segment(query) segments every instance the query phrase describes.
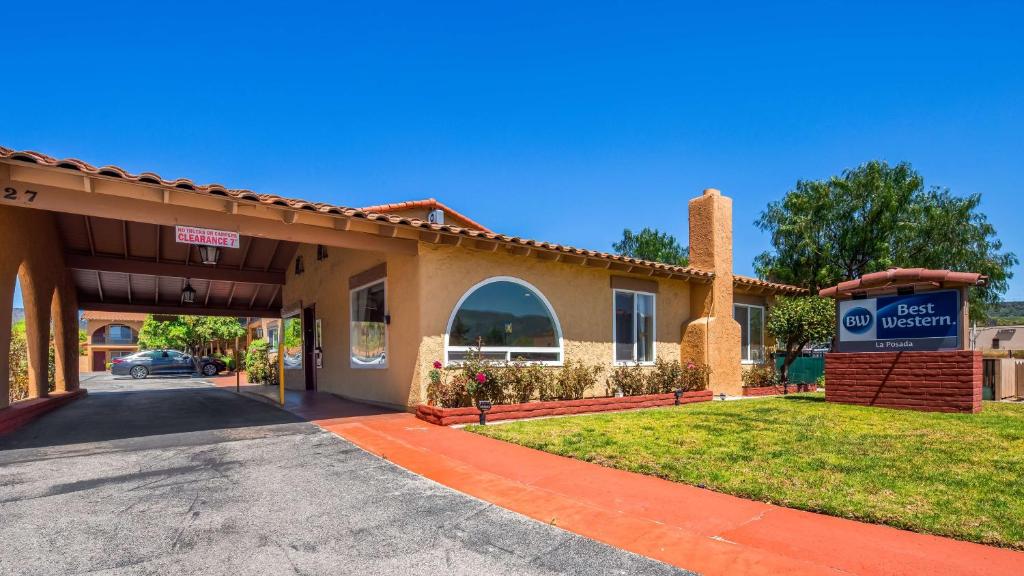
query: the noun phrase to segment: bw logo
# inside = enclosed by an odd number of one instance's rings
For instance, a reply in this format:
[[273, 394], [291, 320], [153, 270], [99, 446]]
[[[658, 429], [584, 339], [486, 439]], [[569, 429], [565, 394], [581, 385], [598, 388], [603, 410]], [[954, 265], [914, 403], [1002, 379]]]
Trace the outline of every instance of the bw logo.
[[847, 311], [842, 320], [843, 326], [847, 331], [856, 334], [862, 334], [868, 331], [871, 327], [873, 323], [873, 316], [870, 311], [862, 307], [855, 307]]

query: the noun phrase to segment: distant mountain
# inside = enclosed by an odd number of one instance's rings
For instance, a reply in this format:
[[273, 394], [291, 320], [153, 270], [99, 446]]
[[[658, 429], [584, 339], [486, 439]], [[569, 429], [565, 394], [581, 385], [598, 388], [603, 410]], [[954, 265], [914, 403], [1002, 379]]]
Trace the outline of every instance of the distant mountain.
[[12, 325], [24, 319], [25, 314], [23, 308], [12, 308]]
[[989, 311], [990, 320], [997, 325], [1024, 325], [1024, 301], [1005, 301], [996, 304], [991, 307]]
[[1024, 301], [1005, 301], [996, 304], [991, 307], [989, 314], [993, 317], [1019, 317], [1024, 316]]

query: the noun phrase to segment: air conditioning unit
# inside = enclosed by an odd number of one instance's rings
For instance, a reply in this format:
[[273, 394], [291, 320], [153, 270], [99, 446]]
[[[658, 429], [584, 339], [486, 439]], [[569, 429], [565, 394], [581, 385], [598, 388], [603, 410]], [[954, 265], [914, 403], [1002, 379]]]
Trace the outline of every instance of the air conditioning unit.
[[442, 225], [444, 224], [444, 211], [440, 209], [436, 209], [428, 212], [428, 223]]

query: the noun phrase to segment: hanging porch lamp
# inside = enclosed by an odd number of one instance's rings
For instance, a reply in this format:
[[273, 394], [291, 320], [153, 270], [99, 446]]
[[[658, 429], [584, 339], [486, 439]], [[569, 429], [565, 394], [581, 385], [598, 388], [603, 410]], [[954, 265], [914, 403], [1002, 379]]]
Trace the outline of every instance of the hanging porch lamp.
[[197, 245], [197, 246], [202, 263], [208, 265], [215, 265], [219, 262], [220, 251], [219, 247], [206, 245]]
[[184, 304], [190, 304], [194, 303], [195, 298], [196, 294], [196, 290], [191, 286], [190, 282], [186, 278], [186, 283], [181, 293], [181, 299]]

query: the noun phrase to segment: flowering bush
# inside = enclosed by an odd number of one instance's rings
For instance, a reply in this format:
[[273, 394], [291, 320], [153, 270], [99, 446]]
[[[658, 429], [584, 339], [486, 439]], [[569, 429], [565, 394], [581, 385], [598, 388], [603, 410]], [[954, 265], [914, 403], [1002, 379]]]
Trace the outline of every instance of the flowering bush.
[[712, 372], [710, 367], [704, 364], [687, 361], [682, 367], [680, 387], [683, 391], [702, 391], [707, 389], [709, 383], [709, 379]]
[[504, 388], [504, 396], [507, 401], [513, 403], [522, 403], [529, 402], [538, 394], [543, 395], [542, 391], [551, 388], [551, 374], [541, 365], [534, 363], [527, 363], [520, 358], [503, 366], [499, 373], [499, 378]]
[[552, 379], [549, 386], [541, 392], [541, 400], [567, 400], [582, 399], [587, 390], [593, 388], [596, 384], [599, 376], [604, 369], [600, 366], [588, 366], [578, 360], [567, 360], [562, 367]]
[[263, 339], [256, 339], [251, 342], [243, 357], [243, 366], [247, 373], [247, 380], [252, 383], [266, 385], [278, 385], [278, 372], [276, 363], [271, 361], [269, 356], [270, 350], [269, 343]]
[[662, 359], [658, 358], [655, 362], [654, 370], [647, 375], [645, 389], [648, 394], [670, 393], [679, 388], [683, 378], [684, 369], [678, 360], [666, 361]]
[[[430, 405], [445, 407], [470, 407], [480, 400], [488, 400], [495, 404], [525, 403], [535, 399], [543, 401], [583, 399], [589, 390], [595, 389], [604, 370], [602, 366], [586, 364], [579, 360], [566, 360], [562, 368], [552, 368], [518, 359], [511, 362], [496, 362], [485, 359], [479, 350], [470, 351], [465, 360], [445, 367], [440, 361], [434, 361], [428, 373], [427, 400]], [[692, 391], [706, 389], [710, 371], [705, 365], [688, 362], [684, 365], [677, 361], [658, 360], [652, 369], [637, 364], [616, 367], [608, 378], [606, 389], [609, 396], [619, 392], [627, 396], [671, 392], [675, 390]]]
[[743, 371], [742, 378], [743, 385], [747, 387], [769, 387], [778, 385], [780, 381], [779, 375], [774, 365], [767, 363], [764, 363], [752, 366]]
[[614, 368], [607, 382], [607, 392], [609, 396], [615, 395], [619, 393], [624, 396], [633, 396], [645, 394], [647, 391], [647, 376], [645, 370], [637, 363], [630, 365], [622, 365]]

